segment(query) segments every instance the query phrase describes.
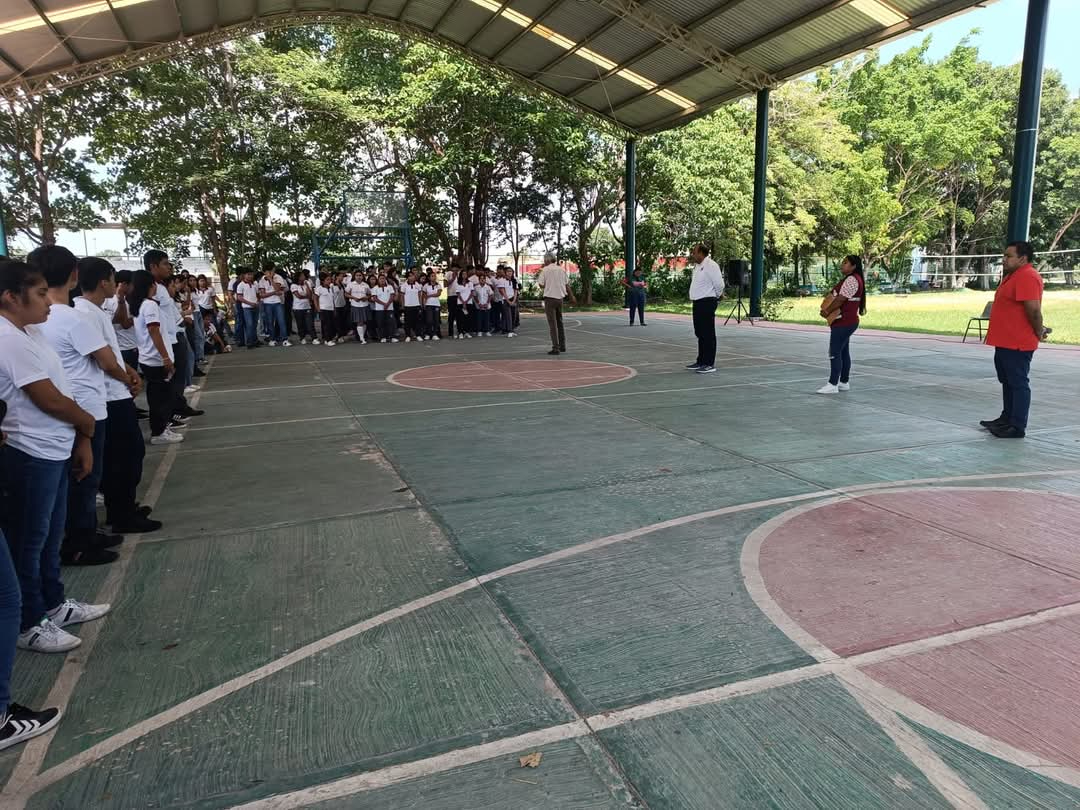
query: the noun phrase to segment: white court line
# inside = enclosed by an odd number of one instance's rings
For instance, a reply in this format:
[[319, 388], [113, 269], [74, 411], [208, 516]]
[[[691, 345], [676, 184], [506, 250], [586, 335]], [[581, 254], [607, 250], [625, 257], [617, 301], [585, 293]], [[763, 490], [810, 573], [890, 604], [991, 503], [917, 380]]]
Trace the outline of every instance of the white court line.
[[253, 423], [208, 426], [199, 428], [188, 428], [186, 432], [191, 433], [197, 432], [231, 430], [236, 429], [313, 422], [347, 419], [352, 419], [356, 417], [352, 414], [340, 415], [320, 417], [312, 417], [300, 419], [278, 420]]
[[1023, 473], [1009, 473], [916, 479], [897, 482], [879, 482], [759, 501], [689, 515], [587, 542], [502, 568], [389, 610], [304, 646], [255, 670], [235, 678], [148, 718], [56, 765], [36, 777], [26, 787], [26, 795], [31, 794], [110, 754], [124, 746], [300, 661], [315, 655], [369, 630], [492, 581], [528, 571], [608, 546], [642, 537], [660, 531], [722, 516], [778, 505], [816, 500], [862, 492], [897, 490], [904, 491], [914, 486], [955, 482], [1062, 476], [1080, 473], [1080, 469]]
[[[740, 564], [745, 586], [752, 599], [773, 624], [801, 648], [821, 663], [841, 661], [845, 670], [839, 674], [840, 681], [905, 754], [955, 807], [982, 810], [985, 806], [959, 775], [934, 753], [926, 742], [897, 716], [903, 709], [891, 698], [895, 693], [879, 684], [858, 668], [1045, 622], [1080, 614], [1080, 603], [1076, 603], [863, 653], [845, 659], [823, 644], [786, 613], [769, 592], [760, 571], [760, 554], [765, 541], [779, 528], [806, 513], [826, 508], [848, 498], [838, 497], [792, 508], [757, 527], [746, 539], [741, 553]], [[1000, 744], [985, 752], [1023, 768], [1026, 761], [1036, 757], [1029, 753], [1018, 761]], [[1056, 778], [1080, 788], [1080, 772], [1056, 765]], [[936, 714], [924, 708], [919, 715], [928, 727], [941, 729]], [[983, 491], [978, 488], [944, 487], [949, 491]], [[878, 710], [871, 712], [869, 703], [878, 706]], [[1031, 491], [1009, 487], [1008, 491]], [[909, 486], [899, 491], [913, 492]]]
[[[88, 623], [82, 626], [80, 636], [82, 642], [78, 649], [78, 654], [67, 657], [43, 705], [66, 710], [76, 686], [84, 671], [102, 628], [108, 620], [107, 616], [98, 621]], [[1, 794], [16, 793], [39, 771], [56, 730], [27, 742]], [[144, 535], [137, 534], [124, 536], [126, 541], [119, 551], [119, 557], [110, 568], [108, 575], [95, 597], [97, 603], [113, 603], [118, 595], [134, 554]], [[151, 507], [156, 505], [177, 456], [179, 445], [173, 444], [168, 446], [142, 499], [143, 503]], [[202, 387], [191, 398], [192, 407], [198, 404], [202, 391]], [[214, 356], [208, 360], [206, 371], [211, 372], [214, 362]]]
[[[497, 375], [509, 377], [535, 384], [543, 384], [524, 377], [518, 376], [510, 372], [493, 368], [485, 363], [497, 360], [480, 361], [471, 360], [458, 363], [441, 363], [409, 368], [393, 372], [385, 378], [386, 382], [403, 388], [419, 390], [433, 390], [428, 386], [401, 382], [396, 379], [399, 375], [431, 368], [438, 368], [449, 365], [475, 365], [489, 373], [484, 375], [470, 375], [466, 370], [457, 375], [447, 375], [427, 378], [431, 380], [454, 379], [460, 377]], [[577, 366], [567, 367], [568, 371], [585, 373], [591, 370], [587, 366], [596, 366], [606, 368], [616, 367], [624, 370], [627, 375], [616, 380], [610, 380], [592, 384], [574, 386], [579, 388], [616, 383], [637, 377], [636, 369], [623, 365], [598, 361], [572, 360]], [[465, 391], [460, 393], [494, 393], [514, 391], [519, 389], [500, 389], [493, 391], [473, 392]], [[544, 388], [531, 390], [559, 390], [558, 386], [549, 386]], [[554, 364], [561, 361], [550, 361], [537, 358], [537, 362]], [[557, 373], [558, 369], [552, 368], [550, 373]]]
[[[829, 676], [858, 679], [858, 667], [866, 665], [871, 655], [876, 662], [912, 655], [914, 645], [944, 647], [975, 637], [985, 637], [1013, 629], [1017, 620], [971, 628], [843, 659], [838, 658], [742, 681], [587, 717], [584, 724], [571, 723], [506, 738], [494, 743], [470, 747], [400, 765], [375, 770], [331, 782], [257, 800], [237, 806], [236, 810], [289, 810], [313, 805], [331, 798], [340, 798], [404, 781], [442, 773], [465, 764], [472, 764], [537, 748], [537, 735], [547, 733], [553, 735], [548, 743], [579, 737], [679, 711], [722, 703], [734, 699]], [[1031, 769], [1068, 784], [1080, 783], [1080, 773], [1053, 765], [1021, 751], [1020, 758]], [[935, 784], [956, 807], [979, 808], [984, 807], [966, 785], [939, 779]], [[1080, 602], [1024, 618], [1024, 627], [1069, 615], [1080, 615]], [[904, 738], [906, 747], [920, 757], [936, 757], [920, 738], [908, 738], [907, 730], [894, 725], [895, 734]], [[864, 695], [861, 702], [875, 720], [879, 714], [877, 701]], [[934, 728], [934, 720], [911, 715], [918, 722]], [[980, 748], [978, 741], [969, 734], [966, 741], [973, 741]]]

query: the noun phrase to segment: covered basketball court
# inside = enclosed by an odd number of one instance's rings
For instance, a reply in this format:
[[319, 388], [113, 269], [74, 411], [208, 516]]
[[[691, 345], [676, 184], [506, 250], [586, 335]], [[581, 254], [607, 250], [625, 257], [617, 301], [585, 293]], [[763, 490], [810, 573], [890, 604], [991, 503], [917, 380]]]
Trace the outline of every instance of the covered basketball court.
[[[21, 703], [64, 707], [57, 731], [0, 755], [3, 807], [652, 808], [1072, 808], [1080, 805], [1080, 545], [1080, 351], [1046, 346], [1035, 358], [1031, 428], [1025, 441], [993, 440], [975, 422], [998, 411], [990, 349], [945, 338], [865, 332], [857, 336], [854, 390], [836, 398], [814, 396], [827, 364], [823, 329], [760, 324], [719, 329], [718, 373], [705, 378], [683, 371], [693, 341], [685, 318], [653, 316], [648, 329], [628, 329], [619, 314], [585, 314], [568, 321], [569, 354], [548, 360], [543, 319], [526, 316], [520, 339], [234, 352], [214, 359], [197, 403], [208, 410], [181, 445], [150, 449], [143, 497], [168, 524], [164, 534], [129, 538], [114, 566], [67, 570], [70, 592], [115, 604], [108, 619], [82, 628], [83, 646], [65, 657], [19, 655], [12, 692]], [[760, 132], [766, 125], [769, 86], [976, 2], [704, 2], [417, 0], [273, 3], [107, 0], [79, 5], [21, 0], [0, 24], [4, 89], [25, 93], [269, 27], [348, 17], [435, 39], [622, 126], [632, 137], [678, 124], [736, 97], [758, 94]], [[1034, 1], [1027, 74], [1037, 59], [1047, 4]], [[1014, 221], [1027, 228], [1021, 192]]]

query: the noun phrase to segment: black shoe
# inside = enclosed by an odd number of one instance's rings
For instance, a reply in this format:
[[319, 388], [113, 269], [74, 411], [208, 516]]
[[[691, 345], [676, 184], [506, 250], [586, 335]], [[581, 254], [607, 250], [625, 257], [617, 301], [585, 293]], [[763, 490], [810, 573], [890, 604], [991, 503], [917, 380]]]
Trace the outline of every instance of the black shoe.
[[992, 420], [983, 420], [979, 422], [981, 426], [989, 430], [990, 430], [996, 427], [1003, 427], [1008, 425], [1008, 421], [1003, 417], [999, 417]]
[[124, 540], [122, 533], [117, 533], [114, 527], [114, 533], [108, 534], [101, 532], [97, 532], [94, 538], [91, 542], [91, 547], [102, 549], [111, 548], [122, 544]]
[[3, 723], [0, 727], [0, 750], [16, 745], [48, 731], [57, 724], [60, 718], [60, 710], [55, 708], [47, 709], [37, 712], [15, 703], [10, 703]]
[[207, 376], [205, 371], [197, 367], [193, 372], [192, 377], [203, 377]]
[[707, 366], [702, 366], [696, 369], [696, 373], [701, 374], [708, 374], [715, 373], [717, 369], [713, 366], [709, 365]]
[[163, 525], [161, 521], [149, 519], [142, 515], [137, 514], [134, 516], [124, 521], [115, 523], [112, 527], [114, 532], [124, 535], [128, 534], [149, 533], [159, 530]]
[[568, 350], [567, 349], [565, 345], [559, 347], [559, 351], [563, 353], [564, 353]]
[[1025, 431], [1010, 425], [996, 427], [990, 428], [990, 432], [997, 438], [1010, 439], [1017, 439], [1026, 437]]
[[115, 552], [107, 549], [95, 548], [83, 551], [71, 552], [61, 551], [61, 560], [64, 565], [71, 566], [93, 566], [111, 563], [117, 559], [119, 555]]
[[199, 416], [204, 415], [205, 411], [200, 409], [196, 409], [189, 406], [186, 406], [174, 414], [174, 416], [186, 417]]
[[696, 371], [704, 366], [700, 362], [695, 362], [685, 366], [686, 370]]
[[138, 420], [144, 420], [149, 419], [149, 411], [137, 407], [136, 411]]
[[173, 417], [169, 422], [167, 426], [169, 430], [174, 430], [186, 427], [188, 422], [183, 418]]
[[550, 355], [559, 355], [560, 351], [557, 349], [553, 349], [546, 354]]

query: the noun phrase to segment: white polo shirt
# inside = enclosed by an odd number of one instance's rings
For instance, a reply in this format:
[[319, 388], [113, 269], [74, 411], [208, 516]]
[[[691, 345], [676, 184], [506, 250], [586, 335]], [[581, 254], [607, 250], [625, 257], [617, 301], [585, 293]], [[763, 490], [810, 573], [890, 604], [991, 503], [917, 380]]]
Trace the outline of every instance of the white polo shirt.
[[373, 310], [377, 312], [382, 311], [387, 311], [390, 307], [394, 292], [394, 288], [388, 285], [382, 286], [377, 285], [371, 288], [371, 293], [373, 297], [372, 306]]
[[[349, 296], [363, 297], [366, 293], [364, 291], [366, 285], [361, 282], [351, 281], [346, 284], [345, 290]], [[349, 300], [351, 307], [360, 308], [367, 305], [367, 302], [359, 301], [350, 297]]]
[[492, 296], [492, 289], [485, 283], [477, 285], [475, 289], [475, 301], [480, 308], [486, 308]]
[[236, 285], [236, 294], [238, 298], [243, 298], [242, 309], [255, 309], [256, 305], [248, 303], [248, 301], [258, 301], [258, 286], [254, 283], [250, 283], [242, 281]]
[[178, 325], [182, 322], [182, 318], [179, 307], [169, 295], [165, 284], [157, 283], [154, 299], [161, 312], [161, 328], [166, 343], [171, 346], [177, 342]]
[[285, 286], [285, 281], [283, 277], [275, 273], [271, 279], [262, 278], [257, 284], [258, 289], [264, 293], [274, 293], [261, 299], [261, 303], [268, 304], [277, 304], [282, 303], [281, 296], [275, 292], [275, 285], [280, 285], [284, 290]]
[[[74, 303], [75, 308], [94, 324], [111, 349], [119, 366], [124, 369], [126, 365], [109, 315], [100, 307], [83, 297], [77, 297]], [[128, 386], [106, 374], [105, 378], [106, 398], [107, 402], [113, 402], [132, 399]]]
[[422, 286], [417, 282], [403, 284], [401, 288], [403, 294], [405, 307], [417, 307], [421, 306], [421, 293], [423, 290]]
[[118, 302], [117, 297], [105, 299], [102, 309], [108, 316], [115, 333], [119, 346], [122, 351], [137, 349], [137, 343], [134, 331], [134, 326], [125, 328], [113, 322], [118, 308]]
[[722, 273], [718, 265], [709, 255], [699, 264], [694, 268], [689, 293], [689, 297], [691, 301], [714, 297], [718, 298], [723, 295], [725, 287]]
[[441, 301], [440, 299], [441, 289], [438, 284], [429, 284], [424, 285], [423, 289], [426, 306], [437, 308], [441, 307]]
[[300, 297], [300, 294], [306, 294], [310, 296], [308, 285], [297, 283], [293, 283], [290, 288], [293, 294], [293, 311], [306, 311], [311, 309], [311, 302], [310, 297]]
[[344, 291], [341, 286], [335, 283], [331, 287], [334, 308], [343, 307], [346, 305], [346, 299], [344, 293]]
[[26, 385], [48, 378], [62, 394], [70, 397], [72, 392], [59, 357], [37, 326], [27, 326], [25, 332], [0, 315], [0, 398], [7, 403], [8, 411], [3, 423], [3, 429], [11, 446], [36, 458], [62, 462], [71, 456], [75, 435], [74, 427], [40, 410], [22, 389]]
[[38, 327], [59, 357], [70, 385], [76, 403], [98, 420], [107, 419], [105, 374], [91, 355], [96, 351], [109, 345], [87, 316], [69, 305], [51, 304], [47, 321]]
[[170, 360], [175, 360], [172, 345], [168, 339], [166, 333], [165, 317], [157, 303], [149, 298], [143, 301], [134, 320], [134, 325], [138, 347], [140, 364], [153, 367], [162, 367], [164, 363], [163, 359], [153, 342], [148, 328], [149, 324], [158, 324], [164, 341], [167, 354]]
[[334, 310], [334, 297], [331, 287], [325, 286], [320, 283], [314, 290], [320, 311], [330, 311]]
[[566, 297], [568, 285], [568, 275], [566, 270], [557, 264], [551, 264], [546, 266], [541, 270], [537, 280], [538, 285], [543, 287], [543, 297], [562, 300]]

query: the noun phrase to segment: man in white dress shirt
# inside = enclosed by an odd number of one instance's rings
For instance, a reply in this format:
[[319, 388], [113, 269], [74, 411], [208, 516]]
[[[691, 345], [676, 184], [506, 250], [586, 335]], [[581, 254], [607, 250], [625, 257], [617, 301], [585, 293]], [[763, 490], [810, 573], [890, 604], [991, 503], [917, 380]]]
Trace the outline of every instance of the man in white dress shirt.
[[691, 253], [695, 266], [693, 272], [689, 294], [693, 308], [693, 324], [698, 343], [698, 355], [696, 361], [685, 368], [701, 374], [715, 373], [716, 338], [715, 325], [715, 314], [719, 300], [723, 297], [725, 286], [722, 273], [718, 265], [709, 255], [709, 248], [703, 244], [698, 244]]
[[540, 272], [537, 280], [538, 286], [543, 290], [544, 307], [552, 342], [552, 350], [547, 353], [551, 355], [558, 355], [567, 350], [562, 313], [563, 301], [568, 295], [572, 303], [577, 303], [569, 284], [567, 271], [557, 263], [555, 255], [548, 252], [544, 258], [546, 264]]

